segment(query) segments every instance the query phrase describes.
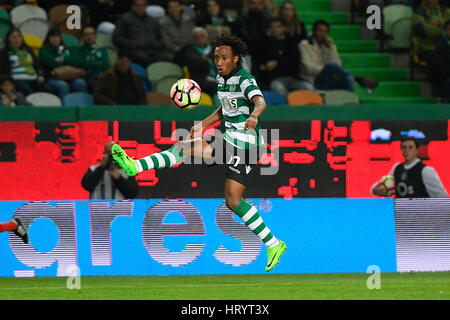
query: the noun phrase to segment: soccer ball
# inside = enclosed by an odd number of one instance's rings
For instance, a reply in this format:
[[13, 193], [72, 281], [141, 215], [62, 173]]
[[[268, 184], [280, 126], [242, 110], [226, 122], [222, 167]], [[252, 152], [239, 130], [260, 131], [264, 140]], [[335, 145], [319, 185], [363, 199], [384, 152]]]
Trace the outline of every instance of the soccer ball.
[[395, 187], [395, 178], [392, 176], [383, 176], [382, 178], [382, 182], [387, 189], [389, 190], [393, 190]]
[[174, 83], [170, 91], [170, 96], [174, 104], [181, 109], [186, 110], [192, 109], [200, 102], [201, 94], [201, 89], [199, 85], [195, 81], [191, 79], [180, 79]]

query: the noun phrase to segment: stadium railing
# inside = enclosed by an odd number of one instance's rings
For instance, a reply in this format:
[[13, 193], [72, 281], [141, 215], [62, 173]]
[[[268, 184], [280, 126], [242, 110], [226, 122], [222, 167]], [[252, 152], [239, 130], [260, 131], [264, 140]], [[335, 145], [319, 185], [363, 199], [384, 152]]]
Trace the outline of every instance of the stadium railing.
[[[82, 107], [65, 107], [61, 108], [49, 107], [38, 107], [20, 106], [12, 108], [6, 107], [0, 108], [0, 121], [90, 121], [103, 120], [110, 121], [119, 120], [123, 121], [178, 120], [191, 121], [200, 120], [208, 116], [215, 110], [215, 106], [200, 106], [188, 112], [183, 111], [171, 106], [104, 106]], [[269, 105], [263, 116], [262, 121], [271, 121], [321, 120], [435, 120], [450, 119], [450, 104], [404, 105], [362, 105], [327, 106], [304, 106], [300, 108], [284, 105]]]

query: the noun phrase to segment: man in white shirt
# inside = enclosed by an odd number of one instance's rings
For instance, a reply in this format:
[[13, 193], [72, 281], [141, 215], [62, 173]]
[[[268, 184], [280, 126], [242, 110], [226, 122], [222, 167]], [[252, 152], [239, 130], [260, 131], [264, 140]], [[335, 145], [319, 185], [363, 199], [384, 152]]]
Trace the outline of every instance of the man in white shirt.
[[397, 198], [447, 198], [448, 195], [434, 168], [425, 165], [418, 157], [420, 145], [416, 139], [411, 137], [403, 137], [401, 140], [401, 151], [405, 162], [395, 164], [388, 175], [395, 177], [395, 189], [388, 190], [382, 181], [378, 182], [372, 186], [371, 193], [380, 196], [390, 196], [395, 194]]
[[300, 78], [306, 80], [318, 90], [327, 90], [342, 89], [350, 91], [354, 91], [354, 81], [358, 82], [362, 87], [374, 89], [378, 84], [378, 80], [373, 79], [353, 76], [352, 74], [342, 68], [342, 63], [335, 45], [332, 39], [328, 35], [330, 26], [325, 20], [319, 20], [314, 23], [312, 36], [308, 39], [301, 41], [299, 45], [301, 56], [301, 61]]

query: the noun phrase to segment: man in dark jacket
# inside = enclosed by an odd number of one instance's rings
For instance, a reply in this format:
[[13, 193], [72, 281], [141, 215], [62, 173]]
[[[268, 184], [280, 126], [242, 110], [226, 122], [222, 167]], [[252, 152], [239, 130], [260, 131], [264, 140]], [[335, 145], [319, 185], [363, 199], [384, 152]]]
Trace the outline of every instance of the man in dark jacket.
[[212, 96], [217, 92], [217, 87], [216, 78], [217, 71], [211, 56], [211, 46], [208, 40], [208, 34], [205, 28], [201, 27], [197, 27], [192, 30], [194, 40], [193, 43], [188, 44], [181, 48], [176, 54], [173, 61], [181, 67], [187, 66], [190, 78], [194, 80], [199, 84], [203, 91]]
[[146, 14], [147, 0], [132, 0], [131, 11], [124, 14], [118, 19], [112, 38], [113, 42], [119, 49], [130, 51], [132, 61], [143, 66], [145, 68], [153, 62], [167, 60], [167, 55], [161, 37], [160, 27], [158, 21], [154, 18]]
[[94, 103], [97, 105], [146, 105], [146, 93], [141, 79], [137, 73], [131, 68], [130, 54], [120, 50], [118, 54], [118, 59], [115, 65], [99, 76], [95, 84], [94, 91]]
[[100, 164], [90, 166], [81, 181], [81, 183], [83, 188], [90, 192], [90, 199], [130, 199], [135, 198], [138, 192], [138, 185], [134, 177], [128, 177], [123, 170], [118, 168], [112, 160], [111, 147], [116, 143], [113, 141], [109, 141], [104, 146], [103, 156]]
[[269, 34], [259, 41], [259, 54], [253, 57], [253, 73], [256, 77], [260, 86], [274, 91], [285, 97], [292, 91], [297, 90], [314, 90], [313, 86], [307, 82], [302, 80], [298, 77], [299, 71], [300, 52], [296, 42], [286, 30], [280, 18], [274, 18], [270, 20], [269, 29]]
[[258, 54], [258, 44], [261, 38], [261, 35], [265, 34], [268, 28], [271, 17], [267, 13], [264, 9], [265, 5], [263, 0], [250, 0], [249, 5], [249, 10], [246, 14], [242, 15], [236, 25], [239, 28], [232, 31], [236, 33], [247, 43], [249, 50], [249, 54], [253, 57]]
[[450, 20], [447, 20], [445, 24], [445, 29], [444, 34], [438, 43], [436, 50], [433, 51], [432, 57], [430, 65], [431, 78], [434, 86], [436, 86], [438, 95], [447, 99], [447, 102], [450, 102]]

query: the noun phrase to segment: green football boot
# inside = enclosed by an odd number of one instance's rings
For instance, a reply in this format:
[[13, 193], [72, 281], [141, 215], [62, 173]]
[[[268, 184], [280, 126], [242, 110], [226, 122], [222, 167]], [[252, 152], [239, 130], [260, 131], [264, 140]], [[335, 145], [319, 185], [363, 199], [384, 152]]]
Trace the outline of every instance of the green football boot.
[[113, 159], [125, 172], [128, 176], [134, 176], [138, 173], [134, 160], [128, 156], [124, 150], [117, 144], [114, 144], [111, 149]]
[[267, 248], [267, 251], [268, 263], [265, 269], [268, 272], [273, 269], [278, 262], [279, 262], [281, 254], [282, 254], [287, 250], [287, 246], [286, 245], [283, 241], [279, 240], [280, 244], [275, 247], [271, 248]]

